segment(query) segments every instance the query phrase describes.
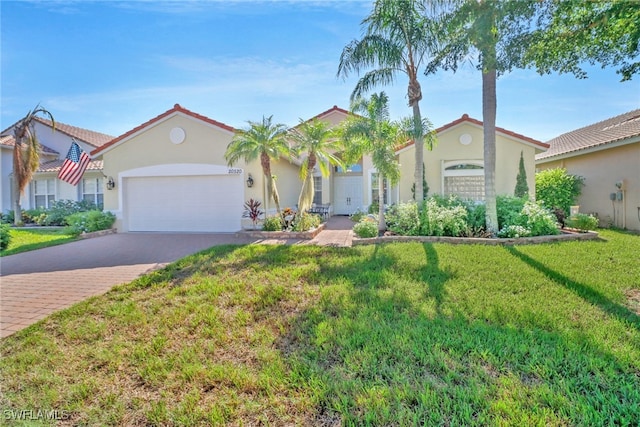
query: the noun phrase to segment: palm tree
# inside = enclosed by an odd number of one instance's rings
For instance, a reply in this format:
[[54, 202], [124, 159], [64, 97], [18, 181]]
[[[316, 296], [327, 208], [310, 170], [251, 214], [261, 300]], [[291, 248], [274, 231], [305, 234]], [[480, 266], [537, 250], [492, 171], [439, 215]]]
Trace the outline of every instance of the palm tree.
[[347, 163], [355, 160], [367, 153], [371, 155], [373, 165], [377, 168], [378, 188], [379, 214], [378, 228], [381, 233], [387, 229], [384, 217], [384, 182], [385, 178], [392, 185], [398, 182], [400, 175], [400, 171], [394, 148], [408, 140], [409, 132], [400, 123], [389, 121], [388, 98], [385, 92], [379, 94], [373, 94], [370, 99], [358, 98], [352, 103], [351, 110], [360, 115], [355, 115], [347, 119], [341, 127], [342, 136], [345, 142]]
[[421, 7], [417, 0], [376, 0], [372, 13], [362, 23], [368, 25], [366, 35], [360, 40], [354, 40], [344, 48], [340, 58], [338, 76], [347, 77], [351, 71], [358, 73], [364, 69], [375, 68], [365, 74], [358, 82], [351, 95], [352, 102], [376, 86], [393, 83], [398, 72], [406, 74], [408, 78], [408, 88], [407, 92], [408, 104], [413, 110], [414, 132], [412, 136], [415, 142], [415, 195], [419, 200], [423, 198], [423, 172], [425, 135], [431, 135], [427, 140], [427, 148], [431, 150], [435, 141], [426, 122], [422, 120], [419, 103], [423, 96], [418, 78], [418, 71], [424, 59], [435, 49], [431, 23], [420, 13]]
[[313, 201], [314, 190], [314, 180], [311, 172], [317, 165], [323, 177], [327, 177], [330, 172], [329, 165], [336, 165], [343, 166], [341, 159], [334, 154], [342, 148], [341, 142], [337, 137], [337, 132], [335, 128], [331, 128], [329, 123], [316, 118], [305, 122], [301, 120], [299, 125], [295, 128], [291, 130], [291, 138], [295, 144], [294, 149], [298, 155], [306, 153], [306, 156], [302, 162], [300, 169], [300, 177], [303, 183], [298, 203], [298, 208], [300, 212], [305, 212], [310, 208]]
[[14, 215], [14, 225], [20, 225], [22, 218], [20, 199], [27, 185], [31, 180], [40, 163], [40, 155], [41, 147], [36, 134], [34, 126], [34, 121], [39, 114], [48, 116], [52, 124], [52, 131], [55, 131], [55, 122], [52, 114], [47, 110], [38, 104], [35, 108], [27, 113], [26, 116], [16, 123], [14, 130], [15, 144], [13, 154], [13, 193]]
[[497, 107], [496, 80], [499, 75], [521, 65], [523, 55], [530, 41], [530, 33], [534, 27], [535, 17], [543, 3], [533, 0], [451, 0], [444, 6], [444, 11], [436, 23], [441, 26], [437, 32], [442, 41], [442, 47], [427, 66], [425, 73], [431, 73], [439, 68], [456, 71], [459, 64], [467, 61], [470, 54], [475, 53], [478, 59], [477, 68], [482, 72], [482, 105], [483, 117], [485, 198], [487, 231], [496, 235], [498, 228], [495, 182], [496, 160], [496, 115]]
[[286, 139], [287, 131], [286, 125], [278, 123], [272, 123], [272, 116], [263, 117], [261, 122], [248, 121], [249, 127], [236, 132], [225, 153], [225, 159], [231, 167], [242, 158], [247, 163], [256, 160], [259, 156], [267, 188], [267, 198], [274, 201], [279, 217], [282, 218], [275, 178], [271, 170], [271, 160], [276, 160], [282, 157], [291, 157], [292, 151]]

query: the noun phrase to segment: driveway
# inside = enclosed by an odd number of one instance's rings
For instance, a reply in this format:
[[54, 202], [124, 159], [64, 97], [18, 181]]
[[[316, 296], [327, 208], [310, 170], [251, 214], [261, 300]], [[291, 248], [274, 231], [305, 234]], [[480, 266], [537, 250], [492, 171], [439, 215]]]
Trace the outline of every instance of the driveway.
[[169, 234], [147, 233], [123, 233], [108, 235], [0, 258], [0, 338], [7, 336], [47, 316], [53, 312], [70, 306], [91, 296], [103, 294], [116, 285], [129, 282], [141, 275], [188, 255], [216, 245], [251, 243], [251, 239], [247, 237], [238, 237], [234, 234]]
[[353, 223], [346, 217], [331, 217], [323, 231], [313, 240], [256, 240], [240, 233], [221, 234], [157, 233], [130, 233], [112, 234], [0, 258], [0, 339], [43, 319], [54, 312], [93, 296], [105, 293], [116, 285], [129, 282], [143, 274], [156, 269], [181, 258], [216, 245], [257, 243], [266, 244], [307, 244], [333, 246], [351, 246], [352, 228]]

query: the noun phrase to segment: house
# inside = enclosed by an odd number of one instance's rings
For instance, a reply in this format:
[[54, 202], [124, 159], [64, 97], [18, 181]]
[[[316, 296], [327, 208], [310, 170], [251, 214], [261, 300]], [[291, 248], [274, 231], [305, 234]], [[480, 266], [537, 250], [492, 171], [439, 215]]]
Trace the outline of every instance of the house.
[[536, 156], [536, 165], [537, 169], [565, 168], [567, 173], [584, 177], [584, 186], [578, 201], [580, 212], [597, 215], [602, 226], [612, 225], [633, 230], [640, 230], [640, 109], [631, 111], [563, 134], [547, 142], [550, 146], [549, 150]]
[[[236, 131], [233, 127], [201, 115], [175, 104], [172, 108], [92, 151], [92, 158], [103, 163], [103, 174], [116, 185], [104, 193], [104, 208], [117, 214], [116, 227], [122, 231], [234, 232], [249, 224], [249, 220], [243, 219], [244, 203], [250, 199], [261, 201], [267, 212], [274, 213], [273, 203], [267, 199], [264, 179], [259, 160], [247, 164], [242, 161], [232, 167], [227, 165], [224, 154]], [[426, 178], [433, 193], [454, 193], [481, 201], [483, 197], [482, 152], [482, 122], [465, 116], [438, 129], [439, 143], [433, 151], [425, 151]], [[314, 171], [315, 203], [331, 204], [331, 214], [344, 215], [366, 208], [377, 200], [376, 172], [369, 157], [365, 156], [357, 163], [342, 169], [335, 167], [329, 177], [322, 177], [318, 171]], [[496, 173], [498, 194], [513, 194], [521, 152], [525, 159], [529, 188], [534, 189], [534, 155], [547, 148], [546, 144], [498, 127], [497, 142], [498, 169]], [[272, 162], [272, 172], [276, 176], [281, 207], [295, 207], [302, 184], [299, 178], [299, 161], [280, 159]], [[407, 171], [397, 186], [388, 188], [385, 196], [387, 203], [412, 200], [411, 185], [413, 181], [413, 144], [398, 148], [398, 158]], [[348, 111], [335, 106], [313, 117], [337, 125], [351, 115]]]
[[[112, 136], [62, 123], [56, 122], [54, 131], [51, 121], [36, 116], [34, 123], [34, 129], [41, 146], [41, 164], [21, 197], [22, 210], [33, 209], [41, 207], [48, 208], [55, 200], [88, 200], [102, 206], [103, 181], [102, 166], [102, 161], [91, 161], [82, 179], [76, 187], [56, 178], [73, 140], [87, 153], [112, 139]], [[13, 160], [13, 151], [15, 146], [14, 129], [16, 123], [0, 133], [0, 212], [5, 213], [13, 209], [12, 184]]]

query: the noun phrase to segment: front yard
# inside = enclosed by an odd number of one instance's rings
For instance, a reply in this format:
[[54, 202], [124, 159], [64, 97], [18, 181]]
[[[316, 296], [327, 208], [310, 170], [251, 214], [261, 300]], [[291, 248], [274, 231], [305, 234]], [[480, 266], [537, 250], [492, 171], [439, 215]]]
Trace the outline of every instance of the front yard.
[[11, 239], [10, 243], [7, 249], [0, 252], [0, 257], [10, 255], [65, 243], [78, 239], [75, 236], [71, 235], [63, 228], [49, 228], [31, 227], [33, 228], [10, 229]]
[[2, 416], [7, 424], [21, 411], [56, 411], [61, 423], [71, 425], [285, 425], [635, 425], [640, 418], [640, 315], [627, 297], [640, 287], [640, 237], [601, 229], [602, 240], [507, 247], [497, 246], [402, 243], [346, 248], [259, 245], [218, 247], [186, 258], [159, 271], [73, 307], [1, 341]]

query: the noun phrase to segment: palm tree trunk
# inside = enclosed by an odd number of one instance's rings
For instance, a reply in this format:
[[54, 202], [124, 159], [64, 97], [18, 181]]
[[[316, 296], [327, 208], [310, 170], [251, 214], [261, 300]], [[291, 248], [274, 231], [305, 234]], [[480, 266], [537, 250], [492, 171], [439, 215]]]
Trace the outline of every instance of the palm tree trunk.
[[[422, 201], [424, 198], [423, 177], [424, 159], [424, 143], [423, 132], [421, 131], [415, 138], [415, 165], [414, 176], [415, 188], [414, 199], [418, 202]], [[414, 127], [417, 129], [421, 129], [422, 120], [418, 100], [412, 104], [413, 112]]]
[[378, 229], [380, 233], [386, 231], [386, 223], [384, 215], [384, 177], [382, 173], [378, 172], [378, 187], [379, 209], [379, 220]]
[[487, 231], [494, 235], [498, 232], [498, 225], [496, 201], [495, 179], [496, 161], [496, 71], [494, 65], [487, 70], [484, 70], [482, 75], [483, 107], [484, 157], [484, 165], [486, 216], [486, 223]]
[[16, 226], [21, 225], [22, 221], [22, 213], [20, 201], [20, 195], [21, 195], [16, 177], [15, 178], [15, 174], [12, 181], [12, 190], [14, 217], [14, 225]]

